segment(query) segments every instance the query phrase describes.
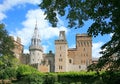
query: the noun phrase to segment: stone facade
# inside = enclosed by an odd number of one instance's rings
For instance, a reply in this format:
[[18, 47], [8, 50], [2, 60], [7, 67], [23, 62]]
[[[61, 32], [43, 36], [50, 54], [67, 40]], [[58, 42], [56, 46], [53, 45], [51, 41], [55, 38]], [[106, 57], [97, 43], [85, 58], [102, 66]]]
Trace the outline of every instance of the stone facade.
[[74, 71], [78, 71], [85, 70], [87, 69], [87, 65], [88, 67], [92, 62], [92, 38], [86, 34], [77, 34], [76, 37], [76, 48], [68, 48], [68, 45], [65, 37], [65, 33], [64, 31], [60, 31], [59, 39], [57, 40], [55, 40], [55, 72], [61, 72]]
[[20, 62], [22, 62], [22, 58], [23, 50], [23, 45], [21, 44], [21, 40], [18, 36], [16, 40], [13, 36], [10, 37], [13, 39], [15, 47], [14, 47], [13, 51], [16, 58], [20, 60]]

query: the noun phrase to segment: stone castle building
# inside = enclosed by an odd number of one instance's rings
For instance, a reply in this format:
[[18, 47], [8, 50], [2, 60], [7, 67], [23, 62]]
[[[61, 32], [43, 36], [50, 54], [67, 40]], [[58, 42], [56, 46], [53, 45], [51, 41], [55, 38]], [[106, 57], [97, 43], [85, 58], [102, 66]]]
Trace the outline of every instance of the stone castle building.
[[58, 40], [55, 40], [55, 72], [64, 72], [73, 71], [77, 71], [86, 70], [88, 65], [90, 65], [92, 61], [92, 41], [91, 37], [86, 34], [77, 34], [76, 37], [76, 48], [68, 48], [67, 40], [66, 39], [65, 35], [65, 31], [60, 31], [59, 38]]
[[[59, 33], [59, 37], [56, 41], [55, 39], [55, 54], [51, 51], [48, 53], [43, 53], [44, 50], [41, 44], [41, 41], [38, 28], [37, 27], [37, 23], [36, 23], [33, 35], [31, 39], [31, 45], [29, 47], [29, 54], [22, 54], [21, 57], [19, 57], [22, 63], [31, 65], [32, 66], [38, 69], [39, 71], [44, 72], [60, 72], [77, 71], [86, 70], [88, 65], [90, 65], [92, 62], [92, 38], [86, 34], [77, 34], [76, 37], [76, 48], [68, 48], [68, 45], [65, 33], [65, 31], [60, 31]], [[21, 49], [19, 50], [23, 51], [23, 45], [21, 45]], [[21, 40], [19, 39], [18, 39], [19, 41]]]

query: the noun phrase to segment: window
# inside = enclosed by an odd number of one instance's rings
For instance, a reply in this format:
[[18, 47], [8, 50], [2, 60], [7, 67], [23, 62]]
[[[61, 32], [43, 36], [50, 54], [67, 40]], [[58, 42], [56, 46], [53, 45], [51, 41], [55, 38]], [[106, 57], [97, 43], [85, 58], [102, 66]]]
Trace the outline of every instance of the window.
[[81, 69], [81, 66], [79, 64], [79, 69]]
[[62, 69], [62, 66], [59, 66], [59, 69]]
[[73, 60], [69, 59], [69, 63], [72, 63], [72, 61]]

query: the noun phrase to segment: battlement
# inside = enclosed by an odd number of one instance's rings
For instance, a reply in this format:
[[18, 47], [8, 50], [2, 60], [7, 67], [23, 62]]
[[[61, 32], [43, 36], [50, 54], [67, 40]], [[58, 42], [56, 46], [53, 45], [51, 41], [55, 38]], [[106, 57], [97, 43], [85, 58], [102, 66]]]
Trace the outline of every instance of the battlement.
[[16, 37], [16, 39], [14, 36], [10, 36], [11, 39], [20, 44], [21, 44], [21, 38], [20, 37]]

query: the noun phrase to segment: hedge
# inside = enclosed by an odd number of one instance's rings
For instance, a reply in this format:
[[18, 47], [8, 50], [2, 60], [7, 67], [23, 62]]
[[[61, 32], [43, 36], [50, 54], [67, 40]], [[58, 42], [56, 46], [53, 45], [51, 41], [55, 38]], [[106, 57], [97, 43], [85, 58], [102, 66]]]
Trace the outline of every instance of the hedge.
[[23, 79], [19, 79], [16, 83], [17, 84], [22, 84], [20, 83], [25, 84], [119, 84], [120, 76], [120, 72], [104, 72], [103, 74], [103, 72], [99, 74], [95, 72], [65, 72], [63, 73], [42, 73], [44, 74], [36, 73], [31, 73], [24, 75], [25, 76], [21, 78]]

